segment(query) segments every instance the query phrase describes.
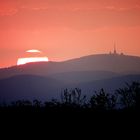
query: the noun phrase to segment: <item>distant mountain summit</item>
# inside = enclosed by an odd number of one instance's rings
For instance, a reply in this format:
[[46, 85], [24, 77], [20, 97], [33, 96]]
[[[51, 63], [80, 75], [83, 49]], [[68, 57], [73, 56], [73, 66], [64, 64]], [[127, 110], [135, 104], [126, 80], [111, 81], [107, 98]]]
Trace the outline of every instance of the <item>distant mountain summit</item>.
[[140, 72], [140, 57], [124, 55], [114, 54], [101, 54], [99, 55], [94, 55], [86, 56], [81, 58], [68, 61], [67, 63], [69, 63], [76, 66], [77, 65], [78, 65], [77, 68], [79, 68], [89, 70], [89, 69], [92, 70], [99, 71], [97, 70], [110, 71], [120, 73], [130, 73]]
[[29, 74], [45, 76], [48, 76], [53, 74], [70, 72], [81, 71], [108, 71], [121, 74], [140, 74], [140, 57], [134, 56], [125, 55], [119, 54], [115, 53], [117, 54], [102, 54], [85, 56], [83, 57], [70, 60], [61, 62], [53, 62], [35, 63], [25, 64], [27, 65], [16, 66], [8, 68], [0, 69], [0, 79], [7, 78], [16, 75]]

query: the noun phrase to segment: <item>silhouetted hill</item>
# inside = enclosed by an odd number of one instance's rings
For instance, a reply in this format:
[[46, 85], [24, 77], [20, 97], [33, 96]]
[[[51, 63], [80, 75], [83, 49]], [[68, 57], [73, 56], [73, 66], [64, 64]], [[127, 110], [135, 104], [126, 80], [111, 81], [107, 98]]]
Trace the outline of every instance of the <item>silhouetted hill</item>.
[[102, 88], [109, 92], [114, 92], [116, 89], [125, 87], [126, 83], [130, 83], [129, 84], [135, 81], [138, 82], [140, 82], [140, 75], [128, 75], [124, 76], [121, 76], [108, 79], [100, 80], [96, 80], [91, 82], [83, 83], [76, 85], [78, 87], [82, 89], [84, 93], [85, 92], [90, 94], [97, 90], [100, 90]]
[[81, 83], [90, 82], [94, 80], [94, 81], [96, 80], [100, 80], [107, 79], [120, 76], [121, 74], [116, 73], [107, 71], [74, 71], [72, 72], [58, 73], [50, 75], [48, 76], [54, 79], [58, 80], [64, 83], [71, 84], [76, 84]]
[[20, 76], [16, 76], [9, 78], [1, 80], [0, 81], [0, 100], [3, 101], [13, 101], [21, 99], [33, 100], [36, 99], [45, 100], [49, 100], [50, 98], [49, 99], [50, 96], [52, 100], [52, 97], [58, 98], [56, 91], [58, 94], [59, 90], [61, 93], [61, 89], [60, 87], [65, 84], [60, 82], [60, 81], [55, 80], [47, 77], [36, 76], [30, 75], [18, 75]]
[[53, 98], [58, 99], [60, 99], [61, 93], [65, 88], [69, 88], [69, 89], [78, 87], [82, 89], [82, 93], [85, 95], [89, 96], [93, 95], [95, 90], [99, 90], [99, 89], [103, 88], [108, 91], [114, 91], [114, 90], [124, 86], [126, 82], [130, 83], [134, 81], [139, 81], [140, 83], [140, 75], [130, 75], [108, 79], [100, 80], [93, 80], [89, 82], [74, 83], [70, 84], [61, 82], [52, 78], [46, 77], [37, 76], [31, 75], [21, 75], [1, 80], [0, 81], [0, 101], [2, 102], [7, 101], [5, 102], [10, 102], [12, 101], [25, 99], [26, 100], [32, 100], [36, 99], [41, 100], [49, 100]]
[[52, 62], [40, 63], [36, 63], [28, 64], [20, 66], [16, 66], [4, 69], [0, 69], [0, 76], [1, 80], [3, 78], [10, 77], [16, 75], [28, 74], [37, 75], [47, 76], [58, 73], [62, 73], [80, 71], [108, 71], [116, 73], [131, 74], [140, 74], [140, 57], [131, 56], [121, 55], [114, 55], [102, 54], [100, 55], [95, 55], [87, 56], [79, 58], [66, 61], [62, 62]]
[[140, 81], [140, 57], [121, 55], [111, 55], [104, 54], [100, 55], [95, 55], [87, 56], [62, 62], [56, 62], [36, 63], [32, 63], [24, 65], [11, 67], [10, 68], [0, 69], [0, 101], [9, 101], [23, 99], [32, 100], [36, 98], [41, 100], [45, 100], [53, 98], [60, 98], [61, 91], [67, 88], [77, 88], [75, 87], [81, 88], [84, 94], [89, 95], [93, 94], [93, 91], [103, 88], [107, 90], [107, 91], [111, 91], [124, 86], [125, 82]]

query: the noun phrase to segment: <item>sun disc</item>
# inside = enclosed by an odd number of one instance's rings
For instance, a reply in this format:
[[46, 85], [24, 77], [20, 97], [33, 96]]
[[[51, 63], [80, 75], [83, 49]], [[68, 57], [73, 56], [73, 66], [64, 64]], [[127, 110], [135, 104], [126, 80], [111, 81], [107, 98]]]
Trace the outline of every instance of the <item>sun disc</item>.
[[19, 58], [17, 62], [17, 65], [21, 65], [34, 62], [48, 62], [49, 61], [48, 57], [30, 57], [28, 58]]
[[28, 50], [25, 52], [32, 53], [41, 53], [41, 51], [34, 49], [30, 50]]

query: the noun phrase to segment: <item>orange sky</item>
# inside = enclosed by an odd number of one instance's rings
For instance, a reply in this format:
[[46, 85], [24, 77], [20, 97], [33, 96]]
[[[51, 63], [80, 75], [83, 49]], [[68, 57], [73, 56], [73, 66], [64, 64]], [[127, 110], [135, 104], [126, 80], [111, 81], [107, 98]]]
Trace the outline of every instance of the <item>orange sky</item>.
[[4, 67], [14, 65], [19, 57], [25, 57], [25, 51], [31, 49], [37, 49], [42, 51], [51, 60], [60, 61], [90, 54], [107, 53], [114, 48], [113, 47], [114, 41], [116, 41], [117, 47], [119, 52], [123, 51], [125, 53], [140, 56], [140, 0], [0, 0], [0, 67]]

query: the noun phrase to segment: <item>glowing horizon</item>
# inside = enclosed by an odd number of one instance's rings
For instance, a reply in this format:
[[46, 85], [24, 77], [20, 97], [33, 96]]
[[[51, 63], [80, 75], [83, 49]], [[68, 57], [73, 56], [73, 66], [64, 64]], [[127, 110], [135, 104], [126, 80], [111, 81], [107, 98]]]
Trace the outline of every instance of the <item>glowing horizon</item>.
[[19, 58], [17, 62], [17, 65], [23, 65], [28, 63], [37, 62], [48, 62], [49, 61], [48, 57], [30, 57], [26, 58]]
[[114, 40], [116, 43], [116, 47], [119, 52], [136, 56], [140, 56], [140, 43], [139, 39], [140, 33], [140, 0], [0, 0], [0, 67], [12, 66], [16, 64], [18, 58], [31, 57], [47, 56], [52, 61], [63, 61], [83, 56], [95, 54], [100, 54], [109, 53], [114, 47]]
[[41, 51], [34, 49], [30, 50], [28, 50], [25, 52], [32, 53], [41, 53]]

